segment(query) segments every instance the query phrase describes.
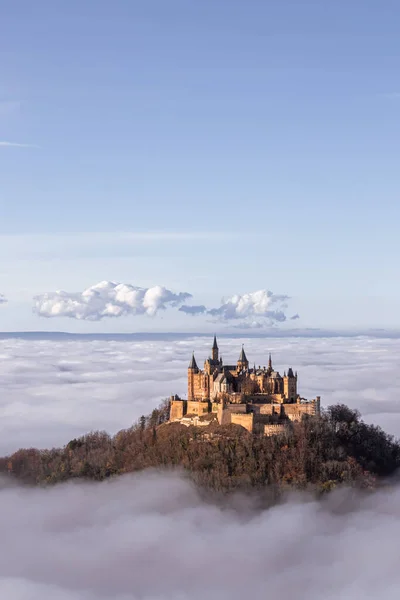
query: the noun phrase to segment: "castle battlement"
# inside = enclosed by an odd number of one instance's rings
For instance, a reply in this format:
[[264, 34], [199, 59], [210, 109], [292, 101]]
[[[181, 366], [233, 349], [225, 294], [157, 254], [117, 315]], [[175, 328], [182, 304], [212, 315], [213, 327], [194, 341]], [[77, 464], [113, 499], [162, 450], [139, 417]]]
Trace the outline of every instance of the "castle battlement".
[[250, 432], [263, 430], [265, 436], [283, 432], [290, 422], [300, 421], [304, 415], [314, 416], [320, 413], [320, 396], [310, 401], [303, 398], [297, 393], [297, 375], [290, 366], [283, 376], [273, 368], [271, 355], [269, 355], [268, 366], [250, 367], [243, 345], [236, 364], [225, 365], [220, 357], [216, 337], [214, 336], [211, 355], [204, 363], [204, 369], [199, 369], [193, 352], [188, 369], [188, 390], [187, 399], [182, 399], [176, 396], [171, 397], [170, 421], [177, 421], [187, 425], [205, 426], [213, 419], [222, 424], [234, 423], [242, 426]]

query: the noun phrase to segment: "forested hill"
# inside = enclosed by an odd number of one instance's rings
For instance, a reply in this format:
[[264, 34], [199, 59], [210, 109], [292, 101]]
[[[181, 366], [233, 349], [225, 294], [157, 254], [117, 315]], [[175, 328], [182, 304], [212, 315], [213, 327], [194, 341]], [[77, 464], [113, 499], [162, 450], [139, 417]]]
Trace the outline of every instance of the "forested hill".
[[329, 490], [342, 483], [373, 488], [380, 478], [393, 474], [400, 464], [400, 444], [378, 427], [365, 424], [358, 413], [343, 405], [330, 406], [321, 416], [307, 418], [292, 427], [292, 431], [280, 436], [267, 437], [252, 435], [238, 425], [221, 426], [211, 425], [206, 428], [186, 427], [177, 423], [168, 423], [168, 403], [163, 403], [159, 409], [155, 409], [150, 416], [141, 418], [135, 425], [112, 436], [104, 432], [95, 432], [71, 441], [63, 448], [47, 450], [22, 449], [9, 456], [0, 459], [0, 472], [28, 484], [51, 484], [75, 478], [99, 480], [148, 468], [164, 468], [179, 467], [187, 470], [199, 485], [218, 491], [228, 491], [237, 489], [262, 488], [268, 484], [280, 488], [311, 488], [321, 491]]

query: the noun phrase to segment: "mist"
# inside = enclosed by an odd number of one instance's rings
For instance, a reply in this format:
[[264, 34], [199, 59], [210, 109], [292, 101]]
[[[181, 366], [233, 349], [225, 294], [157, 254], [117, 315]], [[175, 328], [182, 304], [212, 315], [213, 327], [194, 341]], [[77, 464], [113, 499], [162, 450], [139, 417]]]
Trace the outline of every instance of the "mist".
[[[132, 341], [69, 339], [52, 339], [0, 339], [0, 455], [9, 454], [21, 447], [49, 448], [63, 446], [70, 440], [93, 430], [106, 430], [111, 434], [128, 427], [143, 414], [148, 414], [164, 398], [176, 393], [185, 396], [187, 389], [187, 367], [193, 349], [199, 364], [209, 355], [212, 338], [196, 338]], [[323, 406], [344, 403], [361, 411], [365, 420], [380, 425], [389, 433], [400, 436], [400, 371], [398, 367], [400, 339], [364, 337], [342, 338], [278, 338], [219, 339], [220, 352], [225, 362], [236, 362], [243, 341], [250, 364], [266, 364], [271, 351], [274, 367], [282, 372], [290, 366], [298, 370], [298, 387], [301, 395], [310, 398], [320, 395]]]
[[[98, 484], [77, 482], [40, 489], [12, 486], [7, 479], [0, 483], [0, 532], [2, 543], [0, 566], [0, 597], [12, 600], [179, 600], [265, 598], [272, 600], [397, 599], [400, 579], [397, 562], [400, 546], [400, 488], [396, 485], [366, 497], [349, 490], [336, 491], [323, 501], [292, 494], [284, 504], [260, 510], [260, 498], [237, 496], [221, 504], [200, 494], [182, 473], [145, 472]], [[185, 392], [187, 362], [193, 348], [200, 363], [209, 353], [210, 340], [202, 338], [179, 340], [128, 341], [0, 339], [0, 409], [0, 449], [4, 455], [21, 447], [63, 446], [71, 439], [91, 430], [102, 429], [114, 433], [148, 412], [166, 395]], [[398, 363], [400, 340], [371, 338], [245, 339], [245, 348], [250, 360], [262, 365], [271, 351], [275, 367], [282, 371], [290, 365], [299, 371], [299, 390], [306, 398], [320, 394], [324, 405], [342, 402], [361, 410], [366, 421], [380, 424], [391, 433], [400, 435], [399, 380]], [[242, 341], [224, 338], [219, 345], [225, 361], [236, 360]]]
[[146, 472], [97, 484], [65, 484], [46, 489], [8, 487], [4, 482], [0, 494], [0, 532], [2, 543], [0, 566], [0, 597], [12, 600], [113, 600], [142, 599], [241, 600], [245, 597], [287, 600], [374, 599], [386, 600], [397, 599], [400, 582], [398, 559], [400, 544], [400, 489], [396, 487], [363, 498], [348, 490], [333, 493], [323, 503], [301, 496], [289, 497], [285, 503], [262, 511], [255, 510], [251, 498], [238, 497], [219, 505], [201, 497], [191, 483], [178, 473]]

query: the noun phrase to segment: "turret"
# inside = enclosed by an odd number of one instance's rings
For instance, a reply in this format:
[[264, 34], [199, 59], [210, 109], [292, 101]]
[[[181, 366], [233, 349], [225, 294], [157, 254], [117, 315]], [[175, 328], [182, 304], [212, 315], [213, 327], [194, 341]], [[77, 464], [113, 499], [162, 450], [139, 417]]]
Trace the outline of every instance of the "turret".
[[237, 364], [237, 369], [238, 371], [247, 370], [249, 366], [249, 363], [246, 356], [243, 345], [242, 344], [242, 348]]
[[188, 400], [193, 400], [195, 396], [195, 379], [199, 371], [197, 364], [195, 359], [194, 352], [193, 352], [191, 360], [189, 364], [188, 371]]
[[198, 372], [198, 367], [195, 359], [194, 352], [193, 352], [192, 356], [188, 369], [189, 370], [196, 372]]
[[295, 376], [291, 367], [287, 371], [287, 376], [284, 377], [284, 393], [285, 397], [288, 402], [296, 402], [297, 396], [297, 373]]
[[217, 343], [216, 337], [214, 334], [214, 339], [212, 349], [212, 359], [214, 362], [218, 362], [219, 356], [219, 351]]

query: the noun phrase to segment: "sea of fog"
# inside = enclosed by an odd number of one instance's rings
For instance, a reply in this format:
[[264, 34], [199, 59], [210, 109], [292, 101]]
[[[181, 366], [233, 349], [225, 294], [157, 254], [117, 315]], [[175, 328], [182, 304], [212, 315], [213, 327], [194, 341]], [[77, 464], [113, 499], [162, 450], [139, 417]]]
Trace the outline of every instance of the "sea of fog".
[[[91, 338], [52, 334], [7, 337], [4, 333], [0, 343], [0, 455], [14, 451], [21, 447], [48, 447], [64, 445], [71, 439], [92, 430], [106, 430], [111, 433], [130, 426], [138, 417], [149, 412], [164, 398], [176, 393], [186, 394], [187, 368], [193, 349], [199, 366], [209, 356], [212, 339], [204, 336], [179, 338], [175, 335]], [[250, 364], [262, 365], [267, 363], [269, 351], [272, 355], [274, 368], [283, 373], [289, 366], [298, 371], [298, 388], [302, 396], [310, 398], [320, 395], [324, 405], [342, 402], [359, 409], [366, 421], [376, 423], [400, 438], [400, 338], [360, 337], [232, 338], [219, 338], [220, 353], [226, 363], [236, 362], [243, 342]]]
[[[0, 598], [11, 600], [237, 600], [244, 598], [276, 600], [398, 600], [400, 585], [400, 571], [397, 564], [400, 548], [400, 488], [396, 486], [365, 499], [345, 490], [334, 494], [318, 505], [308, 497], [291, 496], [285, 504], [261, 512], [254, 510], [252, 498], [239, 497], [221, 507], [200, 496], [182, 474], [146, 472], [98, 484], [80, 483], [61, 485], [48, 489], [17, 488], [0, 479]], [[211, 340], [205, 337], [94, 338], [59, 336], [3, 336], [0, 340], [0, 454], [11, 452], [20, 447], [57, 447], [90, 430], [100, 429], [114, 433], [150, 411], [163, 398], [175, 393], [185, 394], [187, 364], [193, 349], [199, 365], [209, 353]], [[226, 363], [237, 360], [243, 340], [250, 363], [265, 364], [271, 351], [274, 367], [282, 372], [290, 366], [298, 370], [299, 392], [306, 397], [321, 396], [324, 405], [342, 402], [359, 409], [366, 421], [378, 423], [388, 431], [400, 437], [400, 342], [399, 338], [358, 337], [322, 337], [219, 339], [220, 351]]]

